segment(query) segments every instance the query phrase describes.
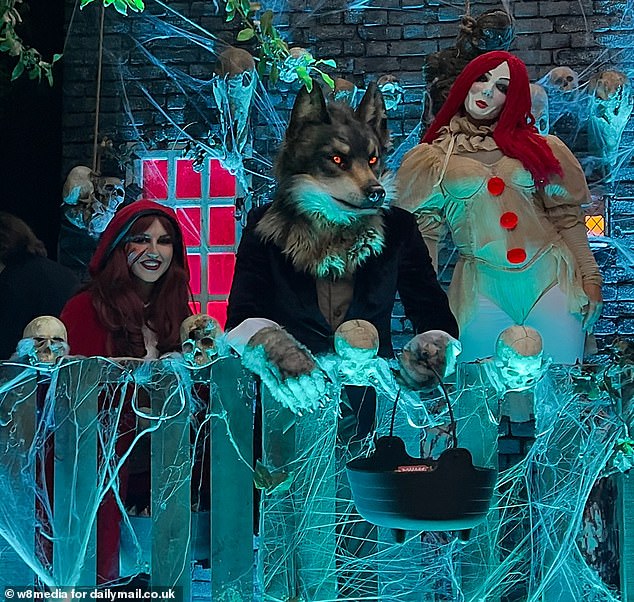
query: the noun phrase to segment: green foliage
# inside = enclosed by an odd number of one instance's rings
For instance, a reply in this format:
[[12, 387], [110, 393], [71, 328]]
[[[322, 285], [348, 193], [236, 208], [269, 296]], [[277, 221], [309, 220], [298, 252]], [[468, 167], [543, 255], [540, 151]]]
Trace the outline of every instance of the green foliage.
[[277, 30], [273, 25], [274, 13], [270, 10], [263, 11], [260, 3], [247, 0], [226, 0], [225, 9], [227, 22], [231, 22], [238, 16], [243, 27], [236, 36], [237, 42], [247, 42], [253, 40], [257, 42], [259, 54], [256, 58], [258, 65], [257, 69], [260, 77], [268, 77], [269, 82], [274, 85], [280, 79], [287, 82], [298, 80], [310, 91], [313, 85], [313, 79], [315, 75], [320, 78], [333, 90], [335, 81], [321, 68], [325, 67], [336, 68], [336, 63], [332, 59], [318, 60], [306, 51], [298, 56], [292, 53], [286, 41], [282, 39]]
[[15, 80], [24, 74], [30, 79], [41, 81], [43, 75], [52, 87], [53, 81], [52, 68], [54, 63], [61, 59], [61, 54], [55, 54], [50, 62], [44, 61], [39, 51], [26, 45], [14, 28], [23, 21], [17, 5], [22, 4], [22, 0], [0, 0], [0, 51], [17, 58], [17, 62], [11, 74], [11, 81]]
[[[103, 4], [106, 8], [111, 5], [120, 13], [126, 15], [128, 14], [128, 9], [130, 9], [134, 12], [142, 12], [145, 8], [143, 0], [103, 0]], [[82, 8], [96, 0], [81, 0], [80, 4], [80, 8]]]

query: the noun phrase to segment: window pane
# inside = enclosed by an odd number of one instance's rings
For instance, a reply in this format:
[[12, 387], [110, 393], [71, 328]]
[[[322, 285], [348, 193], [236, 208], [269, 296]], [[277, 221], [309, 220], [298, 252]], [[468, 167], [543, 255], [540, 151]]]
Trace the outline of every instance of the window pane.
[[143, 194], [144, 198], [149, 199], [163, 200], [168, 198], [168, 160], [143, 160]]
[[234, 205], [227, 207], [211, 207], [209, 211], [209, 242], [211, 245], [226, 246], [231, 246], [235, 245], [236, 238], [235, 231], [236, 231], [235, 212]]
[[193, 161], [186, 159], [180, 159], [176, 161], [176, 198], [182, 199], [185, 198], [194, 198], [199, 199], [201, 196], [201, 173], [193, 170]]
[[236, 189], [236, 182], [235, 177], [222, 167], [221, 163], [215, 159], [210, 160], [210, 197], [235, 197]]
[[207, 304], [207, 313], [218, 321], [223, 329], [226, 323], [227, 309], [227, 301], [215, 301]]
[[201, 259], [200, 255], [196, 254], [188, 254], [188, 262], [190, 273], [190, 284], [191, 290], [194, 295], [199, 295], [201, 292]]
[[177, 208], [176, 211], [177, 217], [182, 229], [184, 241], [186, 246], [200, 246], [201, 212], [200, 207], [187, 207], [183, 208]]
[[235, 255], [232, 253], [218, 253], [208, 255], [208, 291], [210, 295], [228, 295], [230, 291], [233, 276], [235, 261]]

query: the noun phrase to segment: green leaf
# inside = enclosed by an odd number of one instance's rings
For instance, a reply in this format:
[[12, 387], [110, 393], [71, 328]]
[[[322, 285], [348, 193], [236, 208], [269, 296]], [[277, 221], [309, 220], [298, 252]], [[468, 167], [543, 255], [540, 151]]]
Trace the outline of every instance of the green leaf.
[[94, 1], [92, 0], [81, 0], [80, 7], [80, 9], [83, 9], [84, 7]]
[[300, 77], [300, 79], [305, 86], [308, 92], [311, 92], [313, 88], [313, 81], [311, 77], [307, 75], [308, 76], [302, 77]]
[[337, 66], [335, 60], [331, 59], [326, 59], [324, 60], [320, 60], [319, 63], [324, 64], [333, 68], [336, 68]]
[[255, 33], [254, 29], [248, 28], [241, 30], [237, 35], [237, 41], [243, 42], [251, 39], [254, 37]]
[[227, 0], [225, 7], [225, 11], [228, 13], [233, 12], [235, 12], [235, 5], [233, 1], [234, 0]]
[[260, 22], [260, 26], [261, 30], [264, 35], [271, 35], [272, 31], [273, 12], [271, 10], [267, 10], [261, 15]]
[[320, 74], [322, 78], [323, 81], [329, 86], [331, 90], [334, 90], [335, 84], [334, 80], [328, 74], [321, 72]]
[[23, 73], [24, 69], [24, 64], [21, 59], [16, 65], [12, 72], [11, 77], [11, 81], [13, 81], [19, 77]]
[[139, 11], [143, 11], [145, 8], [145, 6], [143, 0], [133, 0], [134, 4], [134, 5]]
[[128, 8], [128, 4], [123, 0], [114, 0], [114, 7], [116, 11], [124, 15], [127, 15]]
[[64, 54], [54, 54], [53, 56], [52, 63], [54, 63], [61, 59], [63, 55]]
[[230, 13], [229, 11], [226, 17], [226, 22], [228, 22], [232, 21], [235, 17], [236, 13], [233, 9]]

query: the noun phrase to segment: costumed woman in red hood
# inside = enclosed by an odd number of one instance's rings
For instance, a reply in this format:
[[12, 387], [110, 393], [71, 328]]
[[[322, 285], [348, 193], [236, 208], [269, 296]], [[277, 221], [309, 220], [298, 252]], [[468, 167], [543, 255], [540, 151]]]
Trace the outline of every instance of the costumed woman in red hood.
[[406, 154], [397, 175], [398, 205], [414, 213], [433, 260], [437, 256], [436, 247], [447, 225], [459, 255], [449, 291], [450, 305], [460, 324], [461, 362], [492, 356], [499, 332], [514, 324], [531, 326], [541, 333], [545, 351], [556, 363], [573, 364], [583, 356], [585, 332], [590, 332], [602, 309], [601, 276], [588, 243], [582, 206], [591, 200], [582, 168], [568, 148], [556, 136], [541, 136], [534, 126], [527, 69], [522, 61], [506, 51], [493, 51], [477, 57], [468, 64], [455, 81], [447, 99], [420, 144]]
[[[71, 354], [76, 355], [155, 359], [164, 353], [180, 349], [179, 329], [182, 321], [190, 314], [186, 252], [181, 231], [175, 213], [170, 209], [152, 201], [140, 200], [125, 207], [116, 214], [104, 232], [88, 268], [93, 279], [82, 291], [68, 301], [61, 314], [61, 319], [66, 325]], [[120, 513], [112, 492], [107, 493], [98, 512], [97, 525], [97, 567], [99, 583], [106, 583], [118, 579], [119, 572]], [[123, 408], [116, 450], [119, 455], [128, 448], [134, 434], [135, 418], [131, 408]], [[120, 478], [120, 494], [124, 500], [127, 484], [127, 472], [125, 465]], [[114, 400], [101, 399], [102, 410]]]

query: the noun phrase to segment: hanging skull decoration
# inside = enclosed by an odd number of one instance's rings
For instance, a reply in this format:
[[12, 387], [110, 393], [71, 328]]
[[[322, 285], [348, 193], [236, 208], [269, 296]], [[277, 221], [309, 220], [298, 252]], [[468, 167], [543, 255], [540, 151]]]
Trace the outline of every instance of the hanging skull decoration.
[[380, 77], [377, 81], [377, 87], [382, 93], [386, 109], [388, 111], [395, 109], [403, 101], [404, 95], [404, 90], [398, 80], [394, 75], [387, 74]]
[[549, 106], [548, 97], [543, 87], [537, 84], [531, 83], [530, 85], [531, 101], [531, 111], [535, 121], [535, 125], [539, 133], [544, 136], [548, 135], [549, 131]]
[[617, 163], [618, 153], [622, 135], [631, 115], [634, 101], [630, 81], [625, 74], [612, 70], [606, 70], [595, 75], [589, 80], [588, 91], [590, 95], [589, 104], [588, 135], [589, 146], [594, 155], [600, 158], [604, 165], [606, 174], [613, 174], [613, 170]]
[[181, 325], [180, 330], [181, 347], [185, 361], [192, 366], [204, 366], [210, 364], [218, 353], [217, 339], [222, 332], [220, 325], [217, 320], [206, 314], [196, 314], [185, 319]]
[[98, 238], [105, 229], [125, 197], [124, 183], [120, 178], [104, 176], [99, 176], [86, 166], [77, 166], [70, 171], [63, 188], [63, 207], [65, 216], [69, 222], [81, 229], [86, 231], [94, 238]]
[[533, 386], [541, 377], [548, 365], [544, 360], [542, 338], [538, 331], [530, 327], [516, 325], [503, 330], [496, 342], [494, 362], [501, 383], [506, 390], [524, 390]]
[[23, 332], [23, 338], [19, 341], [16, 352], [16, 356], [28, 358], [29, 362], [34, 365], [39, 364], [54, 364], [62, 357], [68, 355], [69, 351], [67, 332], [63, 323], [58, 319], [52, 316], [40, 316], [28, 323]]
[[289, 50], [289, 55], [284, 61], [279, 70], [279, 79], [286, 83], [293, 83], [299, 79], [299, 72], [306, 71], [307, 75], [311, 65], [316, 62], [314, 58], [310, 52], [304, 48], [300, 47], [291, 47]]
[[579, 85], [579, 77], [577, 72], [566, 66], [554, 68], [550, 71], [541, 79], [539, 83], [543, 83], [547, 88], [561, 92], [568, 93], [576, 91]]
[[219, 55], [215, 70], [217, 75], [212, 82], [212, 89], [215, 102], [220, 113], [221, 127], [225, 142], [227, 153], [235, 157], [238, 163], [240, 153], [250, 156], [250, 141], [249, 122], [250, 112], [257, 81], [254, 57], [246, 50], [230, 47]]

